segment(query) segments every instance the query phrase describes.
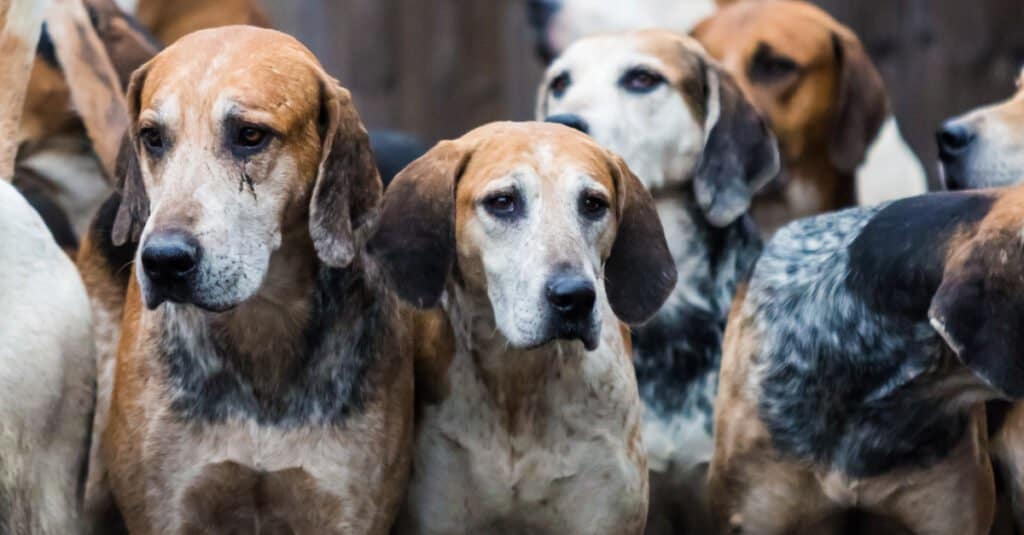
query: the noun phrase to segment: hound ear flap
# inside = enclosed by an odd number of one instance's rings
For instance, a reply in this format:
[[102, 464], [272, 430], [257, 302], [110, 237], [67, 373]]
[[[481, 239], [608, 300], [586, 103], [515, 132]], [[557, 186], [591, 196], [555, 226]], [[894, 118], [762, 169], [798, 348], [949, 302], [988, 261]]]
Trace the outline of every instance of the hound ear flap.
[[[1017, 261], [993, 258], [988, 259], [974, 251], [966, 262], [956, 268], [947, 267], [943, 280], [932, 300], [928, 314], [931, 324], [969, 369], [1002, 395], [1014, 399], [1024, 398], [1024, 331], [1020, 330], [1024, 322], [1024, 293], [1014, 269], [1024, 260], [1019, 253]], [[1006, 255], [1006, 249], [994, 248], [990, 255]]]
[[377, 259], [394, 289], [402, 299], [420, 308], [431, 308], [439, 302], [455, 259], [455, 211], [454, 207], [456, 187], [473, 153], [452, 141], [443, 141], [399, 173], [386, 192], [376, 232], [368, 244], [369, 253]]
[[622, 321], [631, 324], [638, 324], [647, 320], [659, 309], [675, 286], [677, 279], [677, 269], [667, 245], [663, 229], [651, 195], [620, 157], [609, 153], [610, 168], [616, 185], [618, 226], [616, 238], [604, 268], [606, 292], [613, 310]]
[[144, 65], [133, 73], [130, 80], [127, 93], [128, 112], [131, 118], [130, 125], [124, 135], [118, 152], [115, 167], [116, 186], [121, 195], [121, 201], [112, 228], [112, 241], [114, 245], [119, 246], [139, 240], [150, 211], [150, 206], [142, 176], [138, 155], [135, 147], [132, 126], [138, 116], [140, 103], [140, 96], [149, 67]]
[[709, 222], [718, 227], [727, 226], [749, 210], [753, 195], [779, 173], [779, 155], [776, 140], [765, 122], [744, 95], [731, 76], [716, 65], [705, 63], [707, 114], [705, 129], [706, 141], [694, 179], [694, 187], [697, 200]]
[[350, 265], [376, 217], [382, 190], [382, 186], [367, 132], [354, 106], [349, 92], [325, 75], [321, 85], [321, 118], [322, 154], [316, 181], [312, 192], [309, 211], [309, 231], [320, 260], [331, 267], [340, 268]]
[[831, 161], [837, 168], [852, 174], [864, 160], [868, 148], [877, 135], [888, 113], [888, 104], [883, 80], [858, 39], [848, 29], [840, 28], [833, 32], [832, 41], [839, 74], [835, 125], [829, 149]]

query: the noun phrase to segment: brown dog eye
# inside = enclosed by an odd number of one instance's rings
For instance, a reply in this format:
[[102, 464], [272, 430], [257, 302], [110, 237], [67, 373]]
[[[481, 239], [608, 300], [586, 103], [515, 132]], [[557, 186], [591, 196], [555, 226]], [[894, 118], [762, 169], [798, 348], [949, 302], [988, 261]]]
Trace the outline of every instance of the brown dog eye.
[[237, 144], [243, 147], [252, 148], [261, 145], [266, 138], [267, 133], [265, 131], [252, 127], [242, 127], [239, 131]]
[[147, 151], [154, 155], [159, 155], [163, 152], [165, 143], [162, 132], [157, 127], [144, 127], [139, 132], [139, 137]]
[[665, 78], [658, 73], [642, 68], [634, 68], [627, 71], [622, 77], [619, 85], [628, 91], [636, 93], [646, 93], [654, 90], [665, 82]]
[[500, 218], [507, 218], [515, 216], [519, 209], [519, 203], [515, 194], [509, 193], [499, 193], [490, 196], [483, 200], [483, 204], [486, 210], [491, 214]]
[[549, 90], [553, 96], [560, 99], [571, 84], [571, 79], [568, 72], [563, 72], [552, 80], [549, 85]]
[[583, 196], [580, 202], [580, 210], [582, 214], [590, 219], [596, 220], [602, 218], [608, 210], [609, 206], [608, 202], [603, 197], [593, 194], [589, 194]]
[[751, 80], [765, 83], [769, 83], [785, 79], [800, 71], [800, 67], [792, 58], [777, 54], [766, 45], [762, 44], [757, 50], [750, 65], [748, 75]]

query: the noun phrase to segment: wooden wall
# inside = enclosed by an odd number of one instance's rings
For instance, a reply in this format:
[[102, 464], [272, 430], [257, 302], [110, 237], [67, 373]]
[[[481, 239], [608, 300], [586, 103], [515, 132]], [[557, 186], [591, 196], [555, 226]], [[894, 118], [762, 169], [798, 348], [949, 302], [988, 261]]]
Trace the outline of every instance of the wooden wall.
[[[459, 134], [485, 121], [531, 118], [535, 87], [541, 71], [525, 19], [525, 0], [264, 0], [277, 26], [305, 41], [342, 83], [353, 90], [364, 118], [370, 126], [407, 129], [430, 141]], [[815, 0], [861, 35], [887, 81], [904, 133], [932, 172], [936, 155], [932, 134], [943, 118], [1011, 95], [1018, 68], [1024, 63], [1024, 0]]]

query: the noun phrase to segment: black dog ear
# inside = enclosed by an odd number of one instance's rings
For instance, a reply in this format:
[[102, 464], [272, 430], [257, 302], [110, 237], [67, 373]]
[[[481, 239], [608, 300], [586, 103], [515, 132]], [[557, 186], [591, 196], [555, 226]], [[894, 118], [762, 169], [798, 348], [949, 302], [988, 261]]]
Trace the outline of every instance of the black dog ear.
[[620, 157], [608, 152], [610, 169], [616, 185], [618, 226], [615, 240], [604, 269], [606, 293], [613, 310], [622, 321], [631, 324], [638, 324], [647, 320], [660, 308], [674, 288], [677, 280], [677, 269], [667, 245], [663, 229], [651, 195]]
[[323, 73], [321, 85], [321, 119], [322, 153], [317, 177], [311, 197], [309, 212], [309, 230], [320, 261], [332, 267], [340, 268], [350, 264], [376, 217], [382, 191], [382, 187], [368, 134], [352, 102], [351, 94]]
[[112, 228], [112, 241], [114, 245], [121, 246], [127, 243], [138, 241], [149, 215], [150, 207], [143, 179], [134, 137], [134, 126], [139, 114], [141, 93], [148, 71], [148, 65], [144, 65], [132, 74], [127, 91], [127, 102], [130, 121], [128, 129], [122, 139], [115, 166], [115, 176], [116, 186], [121, 195], [121, 201]]
[[864, 159], [869, 146], [875, 139], [888, 114], [888, 103], [883, 80], [857, 37], [846, 28], [838, 28], [832, 34], [833, 48], [839, 74], [835, 121], [829, 152], [832, 163], [839, 169], [849, 173], [854, 173]]
[[694, 180], [696, 198], [709, 222], [718, 227], [727, 226], [749, 210], [753, 195], [779, 173], [779, 155], [776, 140], [763, 119], [745, 97], [731, 76], [718, 66], [710, 62], [705, 62], [705, 74], [707, 82], [707, 116], [705, 124], [706, 141]]
[[1019, 237], [1007, 235], [993, 240], [974, 240], [966, 245], [948, 264], [941, 284], [933, 297], [929, 311], [929, 319], [932, 325], [970, 370], [1005, 397], [1015, 399], [1024, 398], [1024, 288], [1019, 272], [1020, 265], [1024, 265], [1024, 251], [1020, 250]]
[[404, 300], [420, 308], [434, 307], [440, 299], [455, 259], [454, 201], [456, 186], [470, 159], [471, 152], [453, 141], [443, 141], [411, 164], [396, 176], [385, 194], [376, 232], [367, 245], [369, 253], [377, 259], [395, 291]]

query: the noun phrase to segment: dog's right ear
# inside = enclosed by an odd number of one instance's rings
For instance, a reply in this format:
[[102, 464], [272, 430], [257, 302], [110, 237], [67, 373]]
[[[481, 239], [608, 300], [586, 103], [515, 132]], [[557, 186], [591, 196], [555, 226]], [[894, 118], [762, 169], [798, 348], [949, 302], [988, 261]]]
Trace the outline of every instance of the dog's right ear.
[[112, 241], [117, 247], [129, 242], [138, 241], [149, 214], [150, 206], [142, 176], [141, 169], [134, 139], [134, 126], [139, 113], [141, 92], [148, 70], [148, 64], [135, 71], [131, 77], [127, 94], [127, 101], [130, 120], [128, 130], [123, 136], [116, 162], [115, 171], [116, 186], [121, 195], [121, 201], [112, 228]]
[[420, 308], [434, 307], [440, 299], [455, 259], [454, 205], [456, 186], [469, 161], [472, 152], [455, 141], [443, 141], [398, 174], [385, 193], [376, 232], [371, 238], [367, 247], [369, 254], [376, 258], [399, 297]]
[[776, 139], [761, 116], [744, 96], [740, 88], [728, 73], [712, 62], [705, 60], [707, 115], [705, 122], [705, 143], [700, 163], [695, 174], [694, 185], [697, 200], [709, 222], [718, 227], [727, 226], [749, 210], [753, 195], [779, 173], [780, 162]]

